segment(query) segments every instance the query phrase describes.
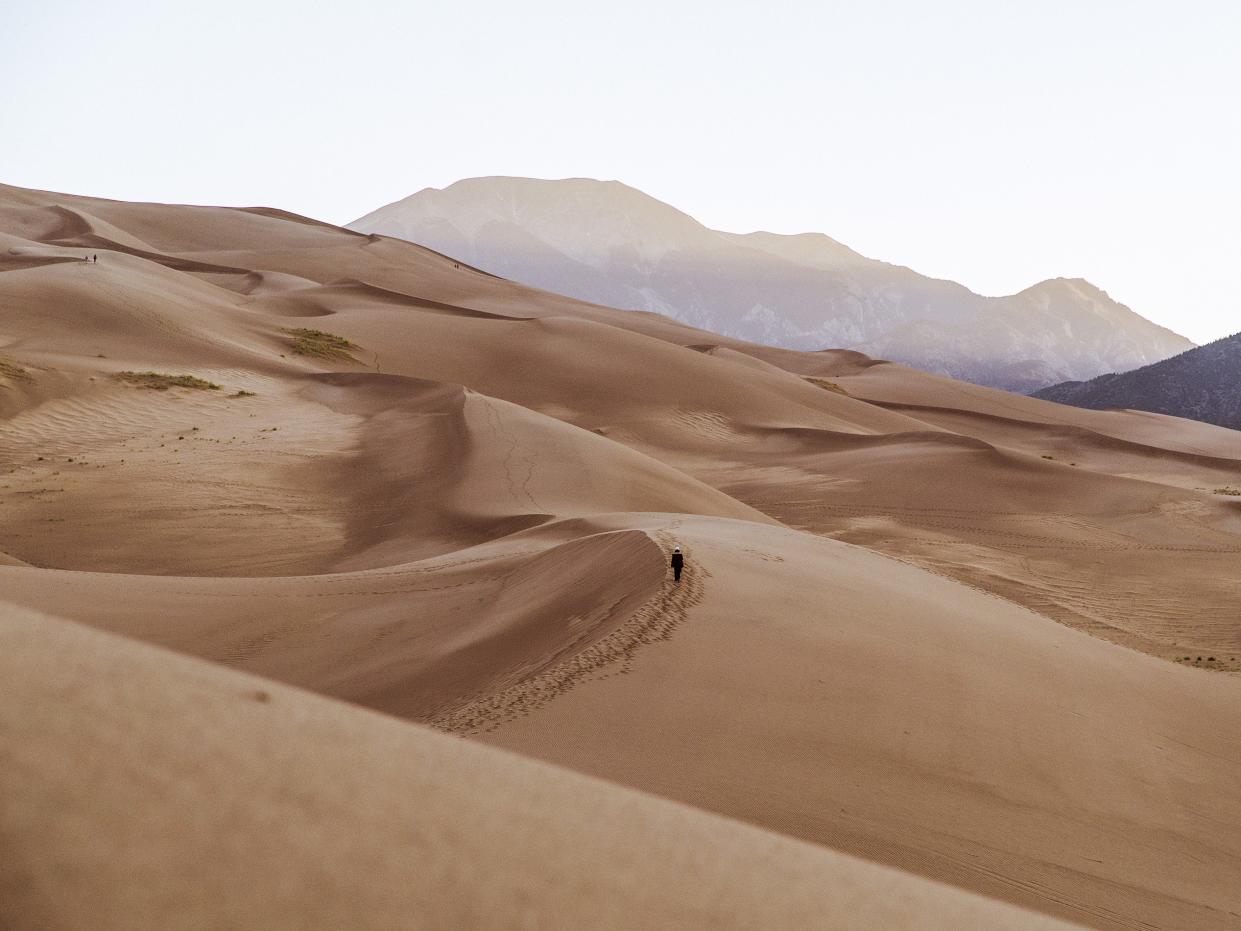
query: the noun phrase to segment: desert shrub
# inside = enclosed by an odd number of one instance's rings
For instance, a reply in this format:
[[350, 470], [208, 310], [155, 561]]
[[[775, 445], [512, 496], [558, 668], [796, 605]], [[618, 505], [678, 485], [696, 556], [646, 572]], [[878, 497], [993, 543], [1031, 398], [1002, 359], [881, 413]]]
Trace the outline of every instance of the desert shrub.
[[844, 395], [849, 396], [848, 392], [838, 384], [832, 381], [821, 378], [809, 376], [805, 376], [805, 380], [825, 390]]
[[218, 390], [222, 386], [191, 375], [174, 375], [152, 372], [138, 372], [126, 371], [115, 374], [115, 378], [125, 383], [140, 387], [156, 390], [167, 390], [174, 387], [201, 390]]
[[341, 336], [314, 329], [298, 328], [285, 330], [292, 338], [291, 343], [293, 354], [325, 359], [337, 359], [354, 361], [350, 351], [360, 347]]

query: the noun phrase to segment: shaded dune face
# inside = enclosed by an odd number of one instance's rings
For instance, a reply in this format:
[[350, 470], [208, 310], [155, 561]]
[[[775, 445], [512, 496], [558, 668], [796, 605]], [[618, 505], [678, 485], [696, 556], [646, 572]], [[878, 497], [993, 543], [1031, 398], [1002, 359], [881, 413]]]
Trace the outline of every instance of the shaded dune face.
[[[1234, 567], [1241, 547], [1241, 491], [1241, 434], [1155, 415], [1084, 411], [972, 386], [843, 351], [799, 352], [751, 346], [649, 314], [614, 311], [510, 283], [408, 243], [353, 233], [276, 211], [128, 204], [0, 187], [0, 599], [534, 757], [1069, 920], [1099, 927], [1226, 927], [1240, 920], [1237, 677], [1241, 660]], [[364, 713], [302, 696], [315, 716]], [[673, 545], [684, 548], [687, 570], [678, 584], [667, 569]], [[500, 780], [506, 770], [489, 755], [473, 764]], [[58, 888], [72, 902], [89, 887], [79, 878]], [[925, 924], [901, 911], [887, 927]], [[766, 848], [744, 841], [752, 865]]]

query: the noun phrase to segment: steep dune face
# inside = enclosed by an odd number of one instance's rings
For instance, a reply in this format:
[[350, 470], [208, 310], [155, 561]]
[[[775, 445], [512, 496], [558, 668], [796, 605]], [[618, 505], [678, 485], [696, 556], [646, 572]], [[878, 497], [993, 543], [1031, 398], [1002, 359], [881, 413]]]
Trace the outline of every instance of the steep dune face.
[[255, 679], [46, 618], [0, 609], [0, 653], [6, 701], [0, 703], [1, 827], [7, 849], [0, 867], [0, 922], [10, 929], [264, 927], [503, 927], [517, 921], [537, 927], [797, 927], [826, 921], [837, 927], [1055, 927], [1053, 922], [851, 858]]
[[[598, 668], [596, 643], [613, 635], [640, 613], [643, 619], [666, 601], [671, 590], [663, 587], [665, 554], [646, 532], [604, 529], [577, 520], [513, 535], [497, 543], [391, 567], [332, 574], [264, 579], [189, 579], [16, 570], [6, 578], [6, 597], [16, 603], [40, 605], [91, 624], [386, 711], [423, 720], [438, 719], [555, 667], [557, 681], [577, 680], [574, 664]], [[629, 640], [628, 628], [612, 639]]]
[[[1237, 717], [1240, 660], [1233, 565], [1241, 548], [1241, 515], [1225, 487], [1241, 487], [1241, 434], [1157, 415], [1084, 411], [957, 382], [846, 351], [804, 353], [743, 343], [651, 314], [611, 310], [513, 284], [412, 244], [353, 233], [275, 211], [135, 205], [0, 187], [5, 237], [0, 269], [0, 584], [3, 600], [508, 748], [1092, 926], [1223, 926], [1236, 919]], [[668, 554], [682, 544], [690, 567], [680, 585], [667, 575]], [[92, 247], [74, 216], [111, 245]]]
[[612, 511], [663, 511], [685, 506], [708, 513], [763, 520], [763, 515], [653, 459], [539, 413], [454, 386], [385, 375], [338, 373], [316, 377], [306, 395], [342, 415], [363, 416], [355, 450], [331, 484], [349, 495], [348, 537], [338, 568], [347, 569], [401, 562], [422, 554], [474, 545], [548, 520]]

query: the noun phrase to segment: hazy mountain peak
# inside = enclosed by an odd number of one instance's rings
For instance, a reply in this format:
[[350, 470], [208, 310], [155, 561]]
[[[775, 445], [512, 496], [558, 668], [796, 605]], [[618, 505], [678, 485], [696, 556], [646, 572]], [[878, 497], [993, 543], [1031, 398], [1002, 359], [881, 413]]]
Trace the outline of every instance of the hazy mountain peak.
[[[655, 261], [663, 251], [680, 247], [684, 242], [715, 238], [715, 234], [688, 215], [621, 182], [579, 178], [549, 180], [504, 176], [463, 179], [443, 189], [429, 188], [355, 221], [350, 227], [360, 229], [367, 227], [416, 242], [424, 228], [442, 220], [466, 240], [498, 235], [511, 241], [512, 235], [494, 229], [495, 225], [516, 227], [576, 261], [595, 268], [605, 265], [611, 250], [632, 251], [644, 261]], [[475, 263], [486, 257], [469, 252], [458, 256]]]
[[1018, 295], [1046, 295], [1052, 297], [1083, 297], [1093, 300], [1111, 300], [1107, 292], [1082, 277], [1056, 277], [1041, 281], [1022, 290]]
[[711, 230], [686, 213], [621, 182], [579, 178], [552, 180], [496, 176], [461, 180], [443, 189], [426, 189], [354, 221], [351, 229], [400, 237], [456, 257], [492, 273], [602, 305], [654, 311], [727, 336], [797, 349], [849, 348], [986, 385], [1028, 391], [1068, 379], [1087, 379], [1103, 372], [1136, 368], [1192, 347], [1193, 343], [1139, 316], [1081, 278], [1051, 278], [1010, 297], [983, 297], [954, 282], [927, 277], [909, 268], [869, 258], [823, 233], [734, 233]]

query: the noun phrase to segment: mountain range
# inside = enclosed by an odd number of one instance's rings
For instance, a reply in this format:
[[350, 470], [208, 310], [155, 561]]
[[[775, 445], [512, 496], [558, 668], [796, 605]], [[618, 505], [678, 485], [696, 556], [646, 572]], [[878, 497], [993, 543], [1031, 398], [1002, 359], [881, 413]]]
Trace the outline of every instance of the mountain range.
[[428, 188], [357, 219], [348, 227], [361, 232], [384, 234], [418, 243], [494, 274], [608, 307], [653, 311], [726, 336], [792, 349], [847, 348], [983, 385], [1027, 393], [1056, 383], [1141, 367], [1194, 347], [1191, 341], [1145, 319], [1082, 278], [1047, 279], [1009, 297], [984, 297], [957, 283], [866, 257], [824, 234], [731, 233], [710, 229], [685, 213], [620, 182], [585, 179], [544, 180], [512, 177], [464, 179], [443, 189]]
[[1241, 383], [1236, 375], [1241, 369], [1241, 334], [1234, 334], [1160, 362], [1129, 372], [1104, 374], [1088, 381], [1071, 381], [1046, 388], [1036, 393], [1036, 397], [1090, 409], [1132, 409], [1183, 417], [1241, 430]]

